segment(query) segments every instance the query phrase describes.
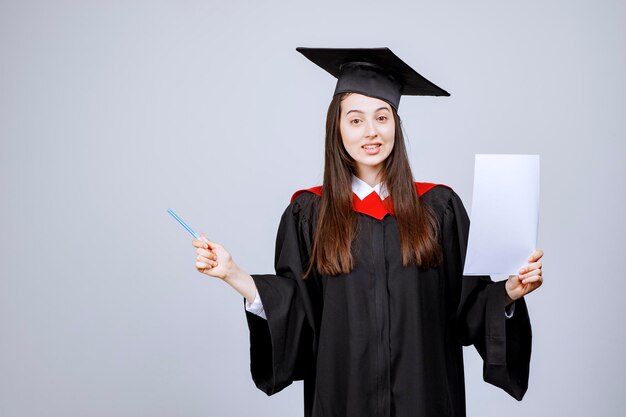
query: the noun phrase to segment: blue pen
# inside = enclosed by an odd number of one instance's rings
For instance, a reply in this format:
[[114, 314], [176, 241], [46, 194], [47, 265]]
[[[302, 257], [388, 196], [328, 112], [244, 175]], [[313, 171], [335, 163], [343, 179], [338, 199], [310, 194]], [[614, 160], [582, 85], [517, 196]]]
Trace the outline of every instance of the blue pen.
[[194, 238], [199, 239], [200, 239], [200, 236], [187, 225], [173, 210], [169, 209], [166, 211], [185, 228]]

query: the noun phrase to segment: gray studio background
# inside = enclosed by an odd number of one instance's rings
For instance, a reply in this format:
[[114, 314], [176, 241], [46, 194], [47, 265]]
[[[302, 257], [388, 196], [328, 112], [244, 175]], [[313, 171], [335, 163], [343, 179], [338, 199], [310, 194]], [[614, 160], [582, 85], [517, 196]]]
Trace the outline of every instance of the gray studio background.
[[539, 153], [542, 159], [541, 220], [538, 245], [545, 250], [545, 285], [528, 299], [534, 334], [530, 389], [521, 403], [482, 381], [480, 359], [472, 347], [465, 350], [468, 416], [625, 416], [624, 256], [626, 163], [626, 3], [622, 1], [442, 1], [366, 2], [86, 1], [0, 1], [0, 417], [92, 416], [302, 416], [302, 387], [299, 382], [270, 398], [255, 388], [249, 374], [249, 345], [242, 298], [223, 283], [196, 273], [190, 236], [165, 213], [170, 206], [195, 228], [226, 246], [246, 271], [270, 273], [273, 269], [273, 245], [279, 218], [295, 190], [321, 183], [325, 113], [335, 81], [295, 51], [296, 46], [353, 47], [388, 46], [421, 73], [452, 93], [450, 98], [405, 97], [400, 108], [416, 179], [452, 185], [471, 210], [474, 153]]

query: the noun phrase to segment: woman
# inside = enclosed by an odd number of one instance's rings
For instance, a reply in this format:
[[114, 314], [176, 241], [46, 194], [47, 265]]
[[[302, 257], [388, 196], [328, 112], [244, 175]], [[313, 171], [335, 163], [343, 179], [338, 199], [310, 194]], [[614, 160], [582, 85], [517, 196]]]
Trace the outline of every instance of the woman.
[[204, 238], [192, 241], [197, 250], [196, 268], [204, 274], [222, 279], [245, 297], [251, 347], [251, 372], [256, 385], [270, 396], [296, 380], [304, 379], [305, 416], [396, 416], [465, 416], [462, 346], [473, 344], [484, 359], [484, 379], [520, 400], [527, 389], [531, 342], [530, 324], [523, 296], [542, 285], [541, 251], [535, 251], [519, 275], [500, 282], [492, 282], [489, 277], [462, 277], [469, 221], [461, 200], [448, 186], [413, 182], [397, 110], [401, 95], [449, 95], [422, 77], [386, 49], [297, 49], [339, 79], [327, 116], [324, 185], [297, 192], [283, 215], [278, 231], [275, 263], [276, 275], [250, 275], [241, 270], [222, 246]]

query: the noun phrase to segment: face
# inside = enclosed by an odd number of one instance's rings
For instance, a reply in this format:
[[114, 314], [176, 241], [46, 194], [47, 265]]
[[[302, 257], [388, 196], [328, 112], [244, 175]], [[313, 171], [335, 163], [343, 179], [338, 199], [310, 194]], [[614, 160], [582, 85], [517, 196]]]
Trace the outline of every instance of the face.
[[385, 101], [364, 95], [353, 93], [344, 98], [341, 103], [340, 130], [343, 144], [348, 153], [356, 162], [357, 176], [361, 178], [376, 178], [381, 171], [384, 161], [390, 154], [394, 146], [395, 130], [395, 124], [391, 106]]

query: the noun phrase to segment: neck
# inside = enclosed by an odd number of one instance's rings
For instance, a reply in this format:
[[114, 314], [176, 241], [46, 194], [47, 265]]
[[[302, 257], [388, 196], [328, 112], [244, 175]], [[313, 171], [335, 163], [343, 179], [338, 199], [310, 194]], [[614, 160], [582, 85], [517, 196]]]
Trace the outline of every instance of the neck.
[[356, 176], [365, 182], [372, 187], [376, 185], [381, 182], [381, 167], [371, 167], [357, 167]]

